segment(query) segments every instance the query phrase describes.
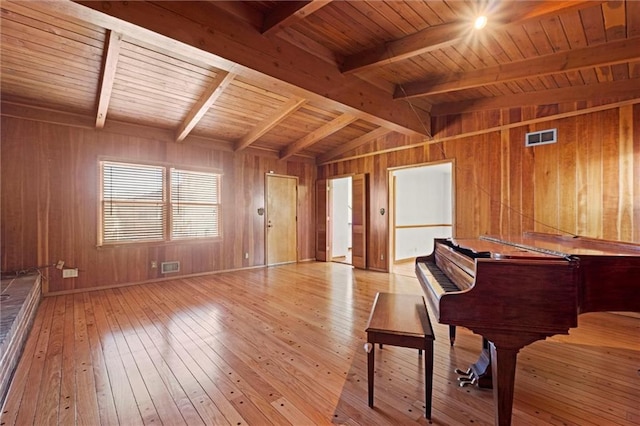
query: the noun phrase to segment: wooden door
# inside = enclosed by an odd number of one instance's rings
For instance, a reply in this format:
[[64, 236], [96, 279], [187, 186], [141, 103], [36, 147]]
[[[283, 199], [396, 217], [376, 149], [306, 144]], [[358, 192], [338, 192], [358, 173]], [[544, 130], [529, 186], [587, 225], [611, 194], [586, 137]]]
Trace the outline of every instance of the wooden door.
[[357, 268], [363, 269], [367, 269], [366, 253], [367, 237], [367, 181], [365, 173], [353, 176], [352, 183], [352, 265]]
[[266, 238], [266, 265], [297, 262], [297, 177], [267, 174], [266, 179]]
[[330, 218], [329, 213], [331, 210], [330, 199], [327, 179], [316, 180], [316, 261], [328, 261], [330, 258], [330, 248], [331, 236], [329, 222]]

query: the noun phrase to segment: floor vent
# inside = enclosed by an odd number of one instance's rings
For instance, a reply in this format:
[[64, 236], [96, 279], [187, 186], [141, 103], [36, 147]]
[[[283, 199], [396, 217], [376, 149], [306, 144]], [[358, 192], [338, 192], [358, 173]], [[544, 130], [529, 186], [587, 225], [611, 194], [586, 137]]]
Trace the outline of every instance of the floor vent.
[[172, 261], [170, 262], [162, 262], [161, 265], [161, 273], [165, 274], [166, 273], [172, 273], [179, 272], [180, 268], [180, 262], [178, 261]]
[[555, 143], [557, 142], [557, 129], [553, 128], [555, 129], [550, 129], [541, 131], [526, 133], [525, 138], [525, 144], [527, 147], [532, 146]]

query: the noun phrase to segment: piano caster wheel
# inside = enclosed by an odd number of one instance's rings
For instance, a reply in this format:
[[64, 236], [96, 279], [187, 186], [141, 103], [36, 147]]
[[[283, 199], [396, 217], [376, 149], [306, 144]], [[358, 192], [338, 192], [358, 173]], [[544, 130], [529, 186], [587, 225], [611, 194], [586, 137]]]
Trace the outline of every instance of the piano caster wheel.
[[472, 372], [470, 368], [469, 368], [465, 371], [466, 370], [462, 370], [457, 368], [453, 371], [457, 374], [463, 376], [470, 376]]

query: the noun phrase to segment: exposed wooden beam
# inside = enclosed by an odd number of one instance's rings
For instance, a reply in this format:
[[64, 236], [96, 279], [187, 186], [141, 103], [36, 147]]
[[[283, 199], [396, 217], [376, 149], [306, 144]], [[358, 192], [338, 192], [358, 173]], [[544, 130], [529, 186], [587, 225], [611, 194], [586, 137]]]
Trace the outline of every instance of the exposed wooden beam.
[[219, 71], [212, 82], [202, 95], [196, 104], [192, 108], [185, 118], [176, 132], [176, 142], [183, 141], [191, 131], [230, 84], [237, 75], [224, 71]]
[[337, 68], [339, 61], [338, 56], [329, 48], [301, 33], [290, 28], [285, 28], [278, 32], [277, 36], [282, 39], [295, 46], [310, 53]]
[[266, 133], [277, 125], [307, 102], [307, 99], [293, 98], [289, 100], [272, 114], [265, 119], [258, 125], [253, 128], [247, 135], [235, 142], [234, 147], [234, 151], [238, 151], [246, 148]]
[[103, 57], [103, 67], [100, 82], [100, 91], [98, 96], [96, 120], [96, 128], [103, 128], [104, 126], [112, 93], [120, 50], [122, 38], [122, 34], [109, 30], [105, 43], [105, 47]]
[[313, 0], [309, 1], [291, 1], [279, 2], [277, 7], [265, 16], [262, 32], [267, 36], [272, 35], [305, 19], [307, 17], [331, 2], [333, 0]]
[[264, 17], [262, 12], [255, 8], [248, 2], [232, 0], [216, 0], [216, 7], [233, 16], [251, 25], [257, 30], [261, 30], [264, 22]]
[[452, 45], [462, 39], [460, 35], [465, 33], [466, 26], [459, 23], [453, 23], [429, 27], [416, 33], [411, 34], [400, 39], [394, 40], [361, 52], [346, 57], [343, 62], [342, 71], [345, 74], [350, 74], [372, 69], [386, 64], [390, 64], [417, 56], [441, 48]]
[[340, 145], [332, 150], [317, 157], [317, 163], [320, 164], [328, 161], [340, 155], [357, 148], [360, 146], [379, 138], [383, 137], [387, 134], [391, 132], [389, 129], [379, 127], [347, 143]]
[[[458, 22], [429, 27], [399, 39], [393, 40], [365, 51], [346, 57], [342, 69], [343, 73], [349, 74], [404, 60], [442, 48], [462, 43], [466, 43], [472, 29], [472, 22]], [[502, 13], [510, 16], [497, 17], [496, 22], [492, 26], [493, 30], [510, 26], [521, 25], [526, 21], [565, 11], [594, 6], [604, 1], [578, 0], [564, 0], [562, 1], [543, 1], [521, 2], [516, 5], [504, 1], [502, 5], [510, 8]]]
[[62, 13], [105, 27], [122, 31], [125, 38], [129, 37], [173, 51], [178, 55], [197, 58], [219, 69], [232, 70], [244, 76], [266, 75], [275, 78], [274, 85], [285, 88], [289, 93], [311, 100], [325, 102], [335, 110], [355, 115], [360, 119], [411, 136], [420, 135], [430, 137], [431, 116], [428, 112], [405, 103], [395, 103], [392, 109], [388, 106], [393, 103], [393, 94], [355, 76], [343, 75], [337, 66], [317, 57], [278, 37], [265, 37], [251, 25], [217, 9], [216, 2], [187, 2], [171, 1], [157, 2], [133, 1], [128, 2], [56, 1], [51, 7]]
[[504, 83], [528, 77], [538, 77], [555, 73], [572, 71], [599, 66], [608, 66], [633, 60], [640, 59], [640, 37], [635, 37], [563, 52], [556, 53], [511, 63], [475, 70], [469, 72], [452, 74], [442, 80], [410, 82], [396, 88], [394, 99], [411, 98], [473, 88], [491, 84]]
[[439, 104], [433, 105], [432, 114], [436, 116], [455, 114], [474, 111], [536, 105], [545, 105], [588, 100], [595, 101], [606, 99], [640, 97], [640, 79], [630, 79], [611, 82], [605, 82], [591, 85], [577, 86], [504, 96]]
[[297, 153], [307, 147], [336, 132], [357, 120], [357, 117], [349, 114], [343, 114], [325, 125], [308, 134], [302, 138], [290, 144], [280, 152], [280, 159], [283, 160]]

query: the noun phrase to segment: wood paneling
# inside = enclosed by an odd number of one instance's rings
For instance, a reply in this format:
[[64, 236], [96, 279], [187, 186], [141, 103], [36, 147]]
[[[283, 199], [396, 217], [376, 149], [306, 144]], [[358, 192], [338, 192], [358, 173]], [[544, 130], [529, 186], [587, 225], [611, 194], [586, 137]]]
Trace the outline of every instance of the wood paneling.
[[[445, 158], [455, 159], [455, 215], [454, 235], [461, 238], [489, 234], [518, 234], [527, 230], [574, 234], [616, 240], [640, 242], [640, 130], [639, 125], [640, 105], [634, 104], [581, 115], [478, 134], [376, 155], [357, 157], [319, 167], [318, 176], [324, 178], [352, 173], [368, 173], [370, 177], [370, 233], [368, 247], [370, 268], [386, 270], [386, 262], [379, 261], [381, 254], [386, 254], [388, 223], [379, 213], [379, 207], [387, 207], [387, 168], [435, 161]], [[476, 130], [484, 126], [490, 128], [495, 124], [484, 113], [452, 117], [439, 123], [449, 126], [441, 134]], [[527, 148], [523, 145], [525, 132], [558, 128], [558, 143]], [[516, 111], [504, 111], [496, 116], [499, 121], [505, 118], [519, 122], [532, 110], [523, 108]], [[411, 143], [395, 133], [384, 138], [398, 146]], [[385, 141], [375, 141], [376, 148], [384, 147]]]
[[[312, 164], [280, 161], [271, 157], [217, 150], [187, 143], [176, 143], [162, 138], [126, 135], [2, 117], [2, 271], [13, 271], [35, 266], [51, 265], [63, 259], [68, 267], [79, 267], [79, 278], [62, 279], [59, 270], [50, 268], [45, 271], [49, 279], [43, 282], [44, 292], [68, 291], [140, 282], [163, 278], [158, 269], [149, 268], [152, 260], [159, 262], [177, 260], [181, 262], [180, 276], [264, 265], [264, 216], [258, 216], [257, 209], [264, 206], [264, 176], [267, 171], [299, 177], [299, 206], [300, 218], [298, 226], [300, 259], [314, 259], [313, 187], [317, 168]], [[223, 172], [222, 205], [223, 240], [185, 243], [126, 245], [116, 247], [97, 248], [98, 188], [98, 160], [103, 157], [130, 161], [155, 162], [186, 166], [212, 168]], [[249, 252], [249, 259], [244, 258], [244, 252]]]
[[[126, 134], [82, 129], [4, 117], [2, 124], [2, 267], [5, 271], [52, 264], [60, 260], [80, 268], [80, 278], [62, 280], [55, 270], [44, 284], [45, 291], [73, 290], [146, 281], [163, 277], [148, 267], [151, 260], [181, 260], [181, 273], [192, 274], [264, 265], [264, 222], [257, 209], [264, 206], [264, 173], [268, 171], [299, 177], [298, 222], [300, 260], [315, 259], [315, 191], [316, 167], [308, 163], [279, 160], [243, 152], [234, 154], [231, 150], [217, 150], [190, 143], [174, 144], [157, 132]], [[639, 105], [635, 104], [566, 118], [498, 130], [432, 144], [418, 144], [416, 139], [393, 133], [372, 142], [367, 148], [384, 152], [366, 156], [365, 147], [356, 148], [363, 156], [320, 166], [317, 172], [320, 178], [367, 172], [370, 181], [367, 258], [369, 269], [387, 270], [388, 219], [378, 211], [388, 208], [387, 168], [453, 158], [456, 166], [456, 211], [454, 235], [466, 238], [483, 234], [516, 234], [526, 230], [570, 233], [615, 240], [640, 241], [640, 154]], [[224, 174], [224, 237], [223, 242], [96, 248], [97, 188], [97, 160], [101, 156], [141, 161], [171, 162], [177, 164], [221, 169]], [[525, 132], [558, 127], [558, 144], [524, 148]], [[478, 128], [487, 114], [457, 116], [448, 122], [461, 131]], [[519, 121], [531, 112], [528, 107], [491, 115], [499, 120]]]
[[308, 164], [295, 162], [287, 162], [286, 173], [288, 175], [298, 177], [298, 193], [297, 197], [298, 201], [297, 211], [298, 235], [298, 245], [299, 249], [298, 256], [299, 261], [315, 259], [315, 216], [316, 212], [315, 203], [315, 185], [317, 168]]

